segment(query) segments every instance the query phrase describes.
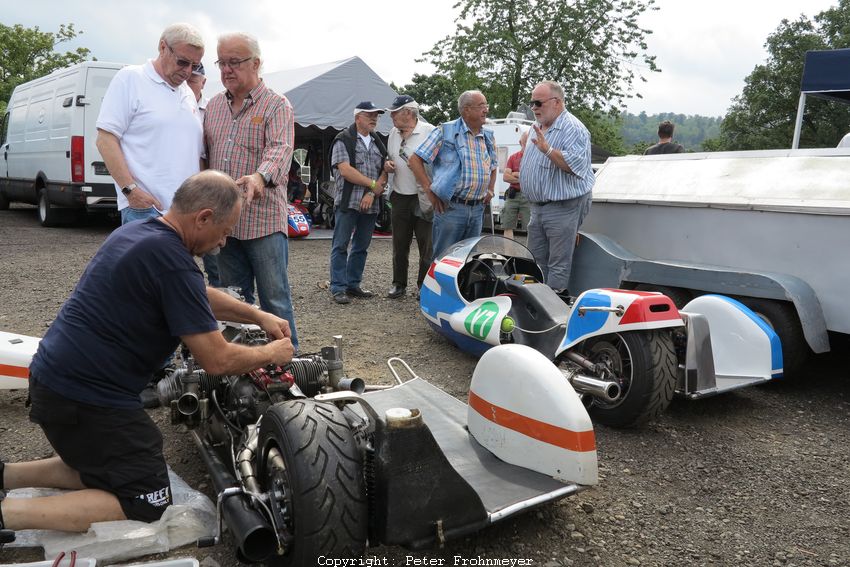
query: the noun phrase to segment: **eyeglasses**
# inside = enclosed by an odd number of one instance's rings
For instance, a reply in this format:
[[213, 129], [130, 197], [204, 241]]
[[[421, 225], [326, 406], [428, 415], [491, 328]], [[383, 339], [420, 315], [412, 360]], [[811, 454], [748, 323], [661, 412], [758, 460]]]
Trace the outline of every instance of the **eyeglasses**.
[[532, 108], [536, 108], [540, 107], [544, 104], [550, 100], [557, 99], [559, 98], [557, 97], [550, 97], [542, 101], [534, 99], [529, 102], [529, 104]]
[[170, 45], [166, 43], [166, 45], [175, 59], [175, 61], [179, 67], [184, 68], [191, 66], [192, 71], [196, 71], [201, 67], [201, 63], [194, 63], [190, 60], [177, 56], [174, 50]]
[[405, 148], [406, 144], [406, 140], [402, 139], [399, 150], [399, 157], [406, 163], [410, 162], [409, 161], [409, 157], [407, 153]]
[[489, 110], [489, 104], [485, 103], [480, 103], [478, 104], [470, 104], [466, 106], [477, 110]]
[[219, 60], [215, 61], [215, 65], [220, 69], [229, 68], [233, 70], [238, 70], [242, 63], [243, 63], [254, 58], [250, 56], [242, 59], [232, 59], [227, 61]]

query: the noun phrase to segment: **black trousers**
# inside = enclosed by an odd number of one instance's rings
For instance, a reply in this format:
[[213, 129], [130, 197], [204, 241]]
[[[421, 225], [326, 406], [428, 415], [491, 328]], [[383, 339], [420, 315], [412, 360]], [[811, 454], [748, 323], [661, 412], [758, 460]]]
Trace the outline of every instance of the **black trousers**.
[[418, 245], [419, 259], [419, 267], [416, 287], [420, 287], [429, 268], [432, 255], [432, 223], [415, 214], [418, 208], [418, 195], [405, 195], [394, 192], [389, 196], [392, 207], [393, 268], [393, 284], [406, 287], [408, 282], [409, 254], [414, 234]]

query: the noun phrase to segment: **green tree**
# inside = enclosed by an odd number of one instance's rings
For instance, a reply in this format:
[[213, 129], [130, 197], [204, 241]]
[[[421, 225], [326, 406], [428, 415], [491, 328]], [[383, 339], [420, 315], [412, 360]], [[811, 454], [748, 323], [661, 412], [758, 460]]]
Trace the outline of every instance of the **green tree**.
[[397, 87], [391, 83], [392, 88], [401, 94], [411, 95], [420, 105], [420, 114], [430, 123], [436, 125], [449, 120], [457, 115], [456, 100], [462, 90], [459, 91], [455, 81], [445, 75], [439, 74], [426, 75], [420, 74], [414, 74], [412, 82], [402, 87]]
[[503, 116], [524, 101], [536, 83], [548, 79], [559, 81], [565, 87], [568, 107], [593, 111], [621, 107], [624, 99], [632, 94], [634, 80], [644, 80], [644, 71], [657, 71], [655, 57], [648, 54], [645, 40], [650, 31], [639, 26], [638, 19], [646, 10], [654, 10], [654, 0], [563, 0], [559, 2], [540, 0], [459, 0], [455, 7], [460, 8], [455, 34], [443, 39], [423, 56], [445, 76], [455, 77], [459, 69], [472, 69], [477, 78], [477, 86], [487, 95], [493, 116]]
[[26, 28], [19, 24], [8, 26], [0, 24], [0, 103], [2, 112], [15, 87], [30, 80], [49, 74], [52, 70], [87, 60], [91, 54], [89, 49], [80, 47], [73, 51], [59, 52], [55, 50], [59, 44], [72, 40], [84, 32], [75, 30], [74, 24], [60, 25], [58, 32], [43, 32], [38, 27]]
[[[746, 79], [742, 93], [734, 99], [722, 124], [719, 146], [725, 150], [790, 148], [792, 140], [805, 54], [807, 50], [841, 48], [850, 45], [850, 0], [839, 0], [838, 5], [818, 14], [813, 21], [803, 16], [794, 21], [783, 20], [778, 27], [767, 39], [765, 46], [768, 52], [767, 60], [763, 64], [757, 65]], [[850, 125], [850, 108], [835, 102], [808, 97], [799, 147], [834, 147]]]

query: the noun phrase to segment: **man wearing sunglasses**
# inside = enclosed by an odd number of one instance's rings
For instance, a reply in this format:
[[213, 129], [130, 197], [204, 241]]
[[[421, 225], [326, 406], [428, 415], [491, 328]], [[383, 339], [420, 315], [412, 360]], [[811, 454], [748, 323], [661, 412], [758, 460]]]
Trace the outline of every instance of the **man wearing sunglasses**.
[[294, 148], [294, 115], [292, 106], [286, 97], [270, 90], [260, 76], [261, 54], [257, 39], [247, 33], [231, 33], [219, 37], [217, 45], [217, 64], [225, 91], [214, 96], [208, 103], [204, 119], [204, 135], [210, 168], [223, 171], [231, 176], [241, 188], [246, 201], [238, 223], [218, 257], [220, 275], [223, 285], [239, 287], [247, 302], [254, 303], [254, 282], [262, 309], [289, 321], [293, 345], [297, 350], [298, 342], [288, 276], [287, 200], [287, 179]]
[[520, 166], [520, 185], [531, 206], [530, 220], [527, 227], [529, 248], [542, 269], [547, 284], [562, 295], [567, 295], [573, 253], [578, 229], [590, 208], [595, 177], [591, 165], [591, 150], [590, 135], [586, 127], [564, 107], [564, 89], [555, 81], [543, 81], [533, 89], [530, 104], [536, 118]]
[[199, 171], [203, 145], [203, 133], [195, 95], [185, 82], [200, 65], [205, 50], [201, 33], [191, 25], [179, 23], [166, 27], [159, 40], [157, 58], [144, 64], [124, 67], [113, 78], [105, 94], [96, 125], [98, 129], [97, 146], [115, 183], [122, 223], [158, 216], [169, 209], [174, 194], [182, 182]]

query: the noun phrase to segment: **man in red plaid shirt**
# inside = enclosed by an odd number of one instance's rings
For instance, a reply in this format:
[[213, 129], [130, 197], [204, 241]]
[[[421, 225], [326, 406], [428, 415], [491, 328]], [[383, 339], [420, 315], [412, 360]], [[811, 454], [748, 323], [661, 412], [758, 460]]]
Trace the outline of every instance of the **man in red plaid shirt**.
[[286, 183], [293, 151], [294, 133], [294, 114], [290, 103], [285, 97], [270, 90], [260, 77], [261, 55], [257, 40], [248, 34], [236, 33], [221, 36], [218, 41], [216, 62], [226, 91], [215, 96], [208, 103], [204, 119], [204, 134], [210, 168], [223, 171], [235, 179], [245, 192], [246, 202], [239, 221], [218, 258], [223, 286], [239, 286], [247, 301], [253, 302], [254, 279], [262, 309], [289, 321], [293, 345], [297, 350], [298, 344], [287, 271], [288, 257]]

